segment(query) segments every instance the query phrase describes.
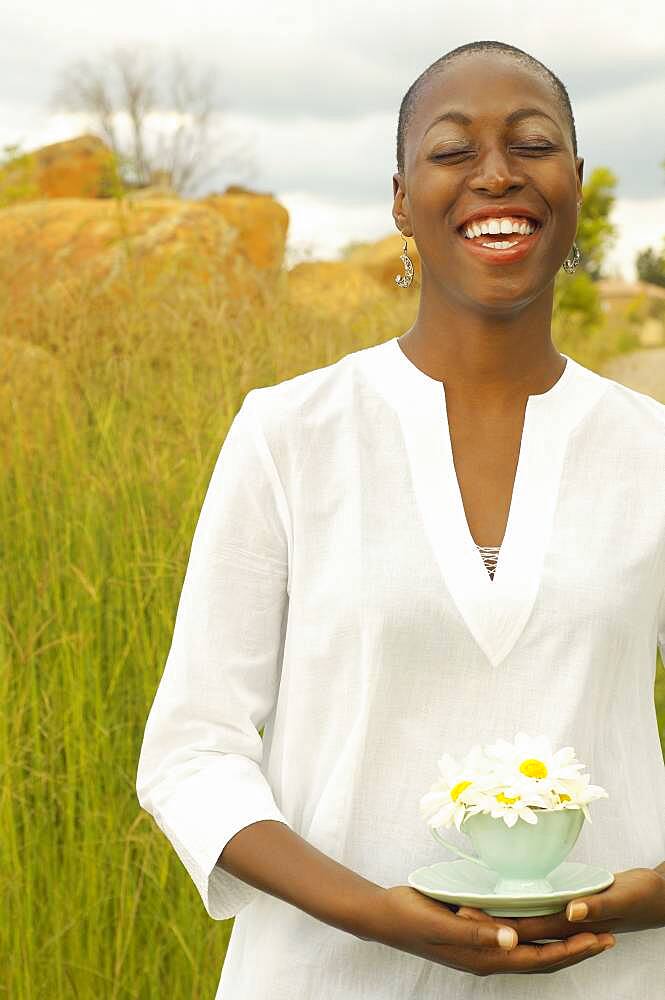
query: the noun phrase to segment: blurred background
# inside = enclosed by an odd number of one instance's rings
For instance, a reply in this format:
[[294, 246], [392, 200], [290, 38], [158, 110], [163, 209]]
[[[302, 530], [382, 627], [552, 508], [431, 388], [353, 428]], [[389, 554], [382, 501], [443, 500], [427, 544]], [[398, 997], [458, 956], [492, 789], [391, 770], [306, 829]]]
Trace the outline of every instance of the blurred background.
[[[135, 774], [143, 728], [165, 662], [194, 528], [220, 444], [246, 392], [334, 362], [346, 353], [400, 335], [416, 317], [420, 271], [416, 247], [409, 241], [417, 277], [408, 291], [394, 285], [402, 245], [391, 216], [397, 114], [402, 96], [420, 72], [443, 53], [470, 40], [495, 39], [519, 46], [543, 61], [568, 87], [585, 167], [584, 202], [577, 241], [583, 257], [576, 273], [557, 275], [553, 333], [557, 348], [580, 362], [665, 402], [665, 14], [661, 3], [584, 5], [563, 0], [555, 5], [477, 3], [463, 7], [422, 0], [407, 5], [334, 3], [191, 0], [183, 6], [117, 1], [108, 8], [73, 0], [10, 2], [0, 9], [0, 524], [0, 652], [3, 846], [0, 996], [28, 1000], [213, 997], [232, 922], [211, 922], [175, 853], [135, 799]], [[661, 743], [665, 748], [665, 673], [658, 661], [654, 693]]]

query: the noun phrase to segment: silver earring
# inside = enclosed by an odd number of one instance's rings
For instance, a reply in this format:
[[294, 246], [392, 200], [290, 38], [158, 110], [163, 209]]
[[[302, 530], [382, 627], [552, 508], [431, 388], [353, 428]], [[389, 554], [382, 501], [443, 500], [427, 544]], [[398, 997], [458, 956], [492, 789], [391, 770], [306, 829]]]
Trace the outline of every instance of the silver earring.
[[[563, 263], [563, 269], [568, 273], [574, 273], [580, 260], [580, 251], [574, 242], [569, 255]], [[581, 210], [582, 202], [578, 200], [577, 205], [578, 212]]]
[[400, 232], [404, 241], [403, 251], [400, 258], [404, 266], [404, 275], [396, 275], [394, 280], [398, 286], [405, 288], [409, 287], [413, 279], [414, 271], [413, 264], [407, 253], [407, 239], [401, 231]]
[[568, 273], [574, 273], [580, 260], [580, 251], [576, 244], [574, 243], [570, 253], [563, 263], [563, 269]]

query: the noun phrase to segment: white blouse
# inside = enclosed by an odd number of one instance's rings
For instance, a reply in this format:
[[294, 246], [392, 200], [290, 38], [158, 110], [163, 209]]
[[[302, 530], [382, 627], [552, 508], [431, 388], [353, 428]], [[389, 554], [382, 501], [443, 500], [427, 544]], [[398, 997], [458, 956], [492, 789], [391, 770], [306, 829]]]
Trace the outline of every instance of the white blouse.
[[[548, 736], [555, 747], [571, 745], [610, 798], [596, 801], [568, 860], [597, 864], [616, 871], [665, 861], [665, 774], [653, 701], [657, 643], [665, 649], [665, 405], [582, 366], [567, 355], [564, 373], [546, 393], [529, 395], [507, 528], [493, 580], [468, 528], [452, 457], [444, 384], [415, 367], [394, 338], [325, 367], [247, 393], [221, 447], [194, 534], [167, 660], [145, 728], [136, 781], [138, 799], [170, 841], [214, 920], [236, 917], [215, 1000], [467, 1000], [471, 998], [586, 998], [660, 1000], [665, 996], [665, 927], [618, 935], [614, 950], [548, 976], [504, 974], [483, 979], [339, 930], [236, 878], [214, 864], [231, 836], [258, 819], [281, 820], [322, 851], [378, 885], [406, 884], [413, 869], [456, 857], [436, 843], [419, 812], [419, 800], [439, 774], [435, 762], [444, 751], [462, 756], [475, 744], [513, 738], [519, 730]], [[466, 851], [471, 842], [454, 828], [444, 833]]]

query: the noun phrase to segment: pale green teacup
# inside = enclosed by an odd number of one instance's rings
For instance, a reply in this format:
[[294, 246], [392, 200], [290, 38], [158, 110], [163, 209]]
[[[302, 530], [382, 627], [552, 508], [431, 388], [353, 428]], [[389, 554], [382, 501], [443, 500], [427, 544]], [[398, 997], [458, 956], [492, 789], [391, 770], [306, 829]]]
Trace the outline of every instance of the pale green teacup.
[[510, 829], [501, 818], [494, 818], [486, 813], [478, 813], [468, 817], [462, 823], [461, 832], [469, 836], [479, 857], [473, 857], [446, 841], [435, 828], [429, 828], [437, 841], [467, 860], [471, 861], [498, 875], [493, 891], [500, 894], [545, 893], [555, 891], [546, 877], [564, 861], [577, 841], [584, 821], [584, 814], [581, 808], [552, 811], [533, 809], [539, 820], [534, 826], [521, 818]]

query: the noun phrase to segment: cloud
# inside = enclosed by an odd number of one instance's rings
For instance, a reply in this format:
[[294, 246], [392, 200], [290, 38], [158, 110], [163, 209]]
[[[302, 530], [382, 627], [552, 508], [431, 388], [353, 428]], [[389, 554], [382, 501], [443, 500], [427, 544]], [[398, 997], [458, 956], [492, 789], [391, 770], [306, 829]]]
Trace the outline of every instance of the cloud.
[[[80, 120], [49, 116], [47, 108], [59, 69], [78, 57], [98, 58], [115, 44], [137, 42], [162, 61], [173, 47], [201, 70], [212, 64], [218, 72], [221, 120], [253, 152], [245, 180], [290, 200], [300, 220], [307, 213], [336, 232], [343, 222], [348, 238], [356, 238], [361, 223], [375, 231], [387, 208], [386, 232], [391, 232], [392, 174], [395, 169], [395, 136], [400, 100], [413, 79], [444, 52], [475, 39], [495, 39], [517, 45], [541, 60], [560, 77], [570, 92], [587, 179], [596, 165], [608, 166], [618, 177], [617, 195], [623, 205], [632, 206], [621, 219], [627, 248], [645, 228], [630, 222], [637, 205], [645, 206], [654, 226], [665, 232], [663, 201], [665, 145], [661, 124], [665, 119], [665, 9], [659, 0], [648, 0], [637, 9], [616, 1], [598, 5], [561, 0], [551, 9], [522, 0], [507, 5], [484, 1], [460, 7], [433, 0], [413, 0], [407, 5], [377, 0], [365, 11], [353, 0], [326, 4], [289, 0], [279, 4], [250, 0], [234, 6], [225, 0], [189, 0], [188, 4], [165, 6], [155, 0], [117, 0], [109, 6], [62, 0], [55, 7], [44, 0], [6, 0], [0, 11], [0, 144], [22, 140], [26, 149], [80, 132]], [[242, 178], [221, 166], [208, 183], [213, 189]]]

